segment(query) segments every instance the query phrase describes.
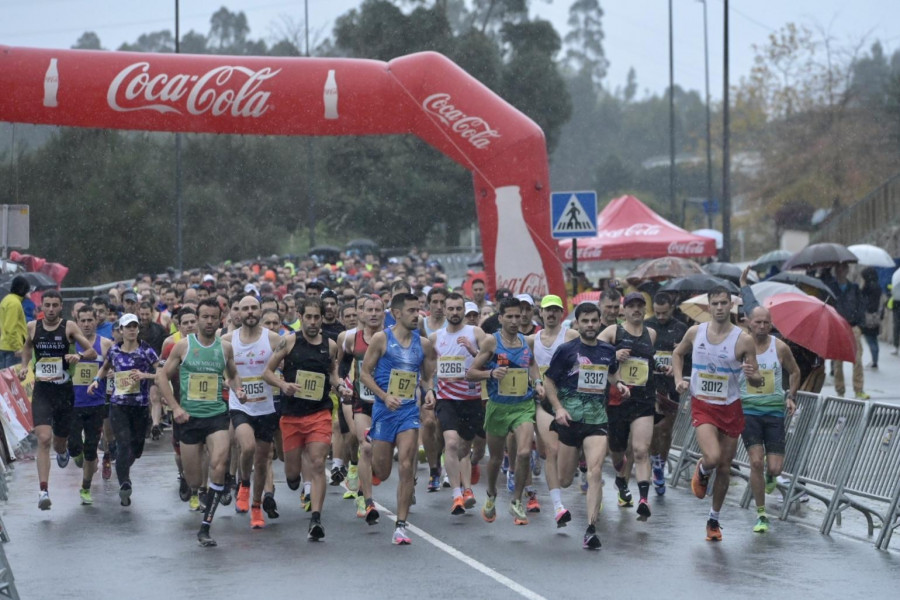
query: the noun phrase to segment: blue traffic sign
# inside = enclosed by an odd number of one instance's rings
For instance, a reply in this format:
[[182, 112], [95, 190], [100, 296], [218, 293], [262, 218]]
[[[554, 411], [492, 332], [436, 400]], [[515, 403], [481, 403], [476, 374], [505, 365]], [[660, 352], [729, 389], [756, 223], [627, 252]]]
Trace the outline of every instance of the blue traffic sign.
[[551, 194], [551, 228], [552, 237], [556, 239], [564, 239], [590, 237], [597, 235], [597, 193], [592, 191], [581, 191], [579, 192], [557, 192]]
[[703, 204], [704, 213], [710, 215], [718, 214], [719, 210], [719, 204], [718, 200], [712, 200], [710, 201], [704, 201]]

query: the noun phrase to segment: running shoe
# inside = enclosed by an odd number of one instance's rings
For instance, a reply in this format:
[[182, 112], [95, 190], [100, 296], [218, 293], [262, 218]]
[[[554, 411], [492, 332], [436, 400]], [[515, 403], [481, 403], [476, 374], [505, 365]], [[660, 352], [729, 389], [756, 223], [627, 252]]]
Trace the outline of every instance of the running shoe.
[[344, 475], [340, 467], [335, 466], [331, 470], [330, 474], [331, 476], [330, 485], [335, 486], [339, 485], [344, 479]]
[[767, 515], [759, 515], [756, 523], [753, 528], [753, 532], [758, 533], [766, 533], [769, 529], [769, 521]]
[[178, 476], [179, 486], [179, 496], [182, 502], [186, 502], [190, 500], [191, 496], [191, 492], [190, 488], [182, 474]]
[[52, 504], [47, 490], [43, 490], [39, 492], [39, 497], [38, 508], [41, 510], [49, 510]]
[[308, 539], [312, 541], [318, 541], [325, 537], [325, 533], [324, 528], [321, 522], [317, 519], [315, 520], [311, 520], [308, 530]]
[[637, 508], [638, 520], [645, 521], [651, 516], [651, 512], [648, 501], [645, 499], [641, 498]]
[[476, 464], [472, 464], [471, 471], [471, 483], [474, 487], [480, 480], [481, 472], [479, 464], [475, 463]]
[[264, 495], [262, 503], [262, 508], [270, 519], [276, 519], [280, 516], [277, 510], [277, 504], [273, 494], [268, 493]]
[[441, 480], [439, 475], [435, 476], [429, 478], [429, 481], [427, 487], [427, 492], [435, 492], [441, 490]]
[[303, 508], [305, 512], [311, 512], [311, 494], [301, 494], [301, 503]]
[[234, 477], [231, 475], [226, 475], [226, 480], [224, 486], [223, 492], [220, 500], [220, 504], [224, 506], [230, 505], [233, 499], [232, 491], [234, 484]]
[[365, 501], [363, 496], [357, 494], [356, 501], [356, 514], [357, 518], [364, 518], [367, 514]]
[[151, 437], [152, 441], [158, 441], [161, 437], [162, 431], [159, 425], [153, 425], [151, 429]]
[[72, 457], [74, 461], [77, 468], [83, 468], [84, 462], [84, 456], [83, 452], [75, 456]]
[[451, 515], [462, 515], [466, 513], [465, 505], [464, 504], [464, 500], [462, 496], [458, 496], [453, 498], [451, 510]]
[[527, 496], [526, 506], [527, 512], [532, 513], [538, 513], [541, 511], [541, 507], [535, 492], [530, 492]]
[[209, 531], [209, 525], [202, 525], [197, 535], [198, 543], [203, 547], [213, 547], [217, 546], [216, 541], [210, 536]]
[[589, 525], [585, 533], [583, 540], [583, 548], [589, 550], [598, 550], [601, 546], [601, 542], [597, 534], [593, 525]]
[[265, 520], [263, 516], [263, 512], [262, 508], [258, 505], [253, 505], [250, 510], [250, 525], [252, 529], [260, 529], [265, 528], [266, 524]]
[[691, 487], [692, 491], [697, 498], [701, 499], [705, 498], [709, 481], [709, 476], [702, 476], [700, 472], [700, 464], [698, 460], [691, 481]]
[[776, 490], [778, 483], [776, 479], [770, 475], [766, 473], [765, 480], [765, 493], [770, 494]]
[[372, 485], [374, 486], [378, 486], [383, 482], [378, 477], [373, 474], [372, 477]]
[[542, 471], [542, 467], [540, 455], [536, 449], [532, 449], [530, 461], [531, 465], [532, 475], [536, 477], [540, 475]]
[[563, 507], [556, 512], [555, 519], [558, 528], [566, 527], [568, 522], [572, 519], [570, 511]]
[[67, 449], [63, 454], [57, 453], [56, 458], [59, 468], [66, 468], [70, 460], [70, 455]]
[[510, 463], [508, 454], [504, 451], [503, 461], [502, 459], [501, 466], [501, 471], [505, 474], [508, 472]]
[[515, 489], [515, 472], [511, 470], [507, 471], [507, 488], [508, 492], [513, 493]]
[[618, 505], [621, 507], [629, 507], [633, 506], [633, 497], [631, 493], [626, 484], [621, 486], [617, 485], [617, 493]]
[[710, 518], [707, 523], [706, 528], [706, 541], [722, 541], [722, 535], [720, 526], [718, 521]]
[[582, 493], [586, 493], [589, 487], [586, 470], [585, 471], [580, 472], [580, 489]]
[[393, 545], [411, 545], [411, 540], [407, 534], [405, 525], [400, 524], [396, 527], [393, 534], [392, 541]]
[[198, 512], [202, 510], [202, 506], [200, 502], [198, 494], [192, 494], [189, 499], [189, 510], [191, 511]]
[[495, 521], [496, 517], [496, 505], [495, 507], [496, 496], [492, 496], [488, 494], [487, 499], [482, 509], [482, 516], [485, 521], [490, 523]]
[[342, 499], [355, 499], [357, 496], [357, 492], [351, 491], [352, 490], [348, 490], [343, 494]]
[[855, 394], [855, 398], [859, 400], [867, 400], [871, 399], [871, 397], [868, 393], [864, 392], [860, 392]]
[[102, 467], [101, 471], [102, 479], [107, 480], [111, 479], [111, 460], [108, 452], [104, 454], [102, 462]]
[[463, 492], [463, 496], [464, 504], [465, 508], [469, 509], [473, 508], [476, 504], [476, 499], [473, 490], [470, 488], [466, 488]]
[[427, 461], [427, 457], [426, 452], [424, 448], [424, 446], [420, 446], [418, 450], [418, 461], [421, 465]]
[[515, 500], [510, 503], [509, 513], [514, 517], [514, 525], [528, 525], [528, 520], [526, 510], [521, 500]]
[[358, 466], [351, 464], [348, 470], [346, 481], [348, 490], [354, 493], [358, 491], [359, 487]]
[[377, 524], [380, 515], [373, 502], [369, 503], [366, 503], [366, 508], [365, 519], [367, 524], [371, 526]]
[[80, 491], [81, 505], [91, 505], [93, 502], [90, 490], [81, 488]]
[[245, 513], [249, 511], [250, 505], [250, 498], [251, 492], [250, 488], [240, 484], [238, 490], [235, 505], [235, 511], [238, 513]]
[[120, 500], [121, 505], [126, 507], [131, 505], [132, 487], [130, 481], [126, 481], [121, 484], [119, 492]]
[[443, 474], [442, 481], [442, 487], [445, 488], [451, 488], [451, 484], [449, 480], [449, 476], [445, 473]]
[[654, 486], [659, 487], [661, 486], [664, 487], [666, 482], [665, 479], [665, 463], [660, 460], [660, 461], [653, 464], [652, 469], [652, 482]]

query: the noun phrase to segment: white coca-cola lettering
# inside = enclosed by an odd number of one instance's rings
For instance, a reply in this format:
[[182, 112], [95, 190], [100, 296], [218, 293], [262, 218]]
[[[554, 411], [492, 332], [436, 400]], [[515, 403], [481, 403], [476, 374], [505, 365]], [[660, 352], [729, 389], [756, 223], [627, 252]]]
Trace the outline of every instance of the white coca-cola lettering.
[[[227, 113], [234, 117], [260, 117], [269, 110], [268, 101], [271, 93], [260, 89], [262, 83], [278, 74], [280, 69], [274, 70], [268, 67], [256, 70], [240, 66], [225, 65], [214, 68], [201, 75], [178, 74], [170, 75], [163, 73], [151, 75], [149, 62], [139, 62], [124, 68], [111, 82], [107, 96], [108, 105], [114, 110], [121, 112], [152, 110], [162, 113], [183, 114], [181, 108], [194, 116], [209, 112], [218, 117]], [[176, 105], [186, 97], [183, 107]]]
[[668, 254], [673, 255], [703, 255], [705, 248], [705, 243], [701, 241], [678, 242], [674, 241], [668, 245]]
[[598, 231], [597, 238], [643, 237], [655, 236], [661, 234], [661, 228], [659, 225], [647, 223], [635, 223], [625, 228], [615, 229], [602, 229]]
[[[587, 247], [579, 246], [577, 252], [579, 260], [597, 260], [601, 259], [602, 251], [602, 246], [589, 246]], [[564, 255], [566, 260], [572, 260], [572, 247], [570, 244], [565, 250]]]
[[489, 146], [493, 138], [501, 137], [500, 133], [492, 128], [484, 119], [476, 116], [470, 116], [452, 104], [450, 94], [444, 93], [436, 93], [426, 98], [422, 104], [426, 111], [433, 115], [463, 139], [476, 148], [483, 149]]
[[523, 277], [504, 279], [502, 273], [497, 275], [497, 287], [510, 289], [516, 294], [522, 294], [526, 293], [536, 297], [541, 297], [548, 293], [546, 278], [543, 273], [530, 273]]

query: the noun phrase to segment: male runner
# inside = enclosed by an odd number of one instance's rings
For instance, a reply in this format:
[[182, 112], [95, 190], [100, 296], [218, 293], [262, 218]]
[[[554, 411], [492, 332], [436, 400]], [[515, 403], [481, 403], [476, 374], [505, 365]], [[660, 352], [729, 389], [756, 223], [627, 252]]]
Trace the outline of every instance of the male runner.
[[[237, 442], [240, 448], [241, 479], [235, 503], [235, 512], [242, 513], [251, 512], [250, 526], [255, 529], [266, 527], [262, 506], [262, 500], [275, 431], [278, 426], [278, 416], [275, 410], [272, 387], [262, 379], [274, 347], [282, 340], [278, 334], [262, 327], [260, 320], [260, 304], [256, 297], [247, 295], [238, 304], [242, 326], [234, 332], [225, 335], [222, 339], [231, 343], [236, 367], [241, 380], [246, 399], [243, 403], [237, 400], [235, 394], [229, 393], [229, 411]], [[250, 476], [252, 470], [253, 474], [252, 507], [251, 502]]]
[[369, 435], [372, 440], [373, 464], [373, 475], [383, 481], [390, 476], [394, 446], [398, 449], [399, 480], [397, 491], [397, 520], [392, 542], [397, 545], [409, 545], [411, 541], [406, 531], [406, 521], [414, 491], [414, 463], [418, 438], [419, 414], [416, 397], [420, 381], [430, 388], [423, 391], [425, 409], [432, 409], [435, 401], [434, 392], [430, 387], [434, 375], [435, 355], [431, 342], [418, 334], [418, 299], [414, 294], [400, 292], [392, 297], [391, 311], [396, 322], [394, 326], [373, 336], [365, 355], [360, 375], [362, 384], [374, 392], [376, 397], [372, 412], [372, 426]]
[[[762, 383], [758, 386], [751, 386], [745, 377], [741, 379], [741, 401], [745, 422], [742, 438], [750, 459], [750, 476], [749, 483], [756, 503], [757, 520], [752, 531], [759, 533], [768, 532], [769, 522], [765, 506], [765, 495], [775, 490], [776, 479], [783, 467], [785, 447], [785, 413], [793, 415], [795, 408], [794, 399], [800, 384], [801, 375], [799, 367], [786, 343], [770, 335], [772, 328], [771, 315], [766, 308], [759, 306], [751, 311], [749, 325], [755, 348], [757, 362]], [[783, 374], [786, 370], [789, 374], [789, 390], [786, 395], [783, 385]]]
[[[420, 434], [421, 442], [429, 467], [429, 479], [427, 487], [428, 492], [435, 492], [441, 490], [441, 459], [442, 441], [435, 410], [420, 408]], [[419, 320], [419, 334], [434, 341], [430, 336], [444, 327], [447, 323], [445, 316], [445, 306], [448, 292], [445, 288], [433, 287], [427, 292], [426, 301], [430, 315]]]
[[[33, 355], [35, 359], [35, 382], [32, 395], [32, 410], [34, 430], [38, 443], [36, 460], [40, 488], [38, 506], [41, 510], [49, 510], [51, 506], [48, 488], [50, 466], [49, 457], [51, 438], [56, 452], [58, 466], [65, 469], [70, 457], [67, 448], [67, 440], [71, 426], [74, 401], [74, 389], [67, 368], [83, 359], [94, 360], [98, 356], [93, 346], [73, 322], [61, 318], [62, 300], [60, 293], [53, 289], [43, 292], [41, 308], [44, 314], [43, 319], [27, 323], [27, 334], [21, 355], [21, 364], [17, 370], [20, 381], [26, 378]], [[69, 353], [70, 346], [75, 341], [87, 350], [79, 353]]]
[[464, 297], [457, 293], [447, 294], [444, 310], [446, 314], [446, 326], [430, 334], [429, 340], [435, 348], [437, 359], [437, 400], [435, 411], [443, 433], [445, 465], [454, 496], [450, 514], [460, 515], [465, 513], [465, 509], [474, 507], [476, 500], [471, 487], [472, 470], [470, 456], [472, 442], [476, 436], [484, 437], [484, 408], [481, 401], [481, 387], [479, 383], [466, 381], [465, 376], [485, 339], [485, 334], [481, 329], [464, 323]]
[[[690, 327], [673, 354], [673, 370], [678, 394], [690, 389], [691, 395], [692, 423], [702, 455], [697, 464], [691, 483], [692, 491], [701, 500], [706, 495], [710, 474], [716, 472], [712, 503], [706, 528], [707, 541], [722, 541], [719, 519], [719, 513], [728, 490], [731, 464], [739, 437], [744, 428], [744, 418], [740, 401], [740, 381], [742, 373], [751, 385], [759, 386], [764, 382], [759, 375], [753, 339], [729, 321], [732, 304], [731, 293], [719, 285], [707, 293], [712, 321]], [[690, 380], [683, 378], [684, 356], [692, 353], [693, 363]]]
[[[513, 297], [503, 299], [498, 307], [501, 330], [486, 338], [467, 373], [467, 379], [471, 381], [487, 380], [489, 399], [486, 410], [484, 427], [489, 451], [487, 499], [481, 512], [486, 522], [493, 522], [496, 517], [496, 485], [507, 435], [514, 432], [517, 444], [515, 463], [518, 471], [524, 473], [528, 470], [531, 454], [531, 443], [534, 437], [535, 404], [532, 396], [544, 397], [544, 390], [537, 365], [534, 360], [532, 344], [519, 331], [521, 316], [520, 300]], [[526, 508], [522, 501], [526, 477], [516, 479], [510, 510], [516, 525], [528, 525]]]
[[[189, 306], [184, 306], [178, 311], [173, 320], [178, 326], [178, 331], [164, 340], [160, 362], [164, 365], [176, 343], [190, 335], [197, 332], [197, 315], [195, 310]], [[173, 422], [172, 435], [172, 442], [176, 466], [178, 471], [179, 497], [184, 503], [191, 500], [191, 490], [184, 476], [180, 448], [180, 424]], [[179, 398], [180, 392], [179, 377], [177, 373], [170, 380], [174, 395]], [[201, 480], [205, 482], [207, 478], [208, 468], [208, 454], [203, 453], [205, 467], [202, 468]], [[194, 509], [199, 509], [199, 497], [197, 497]]]
[[620, 393], [627, 398], [629, 390], [618, 378], [619, 367], [614, 346], [598, 339], [600, 328], [600, 310], [596, 304], [582, 303], [575, 309], [575, 318], [579, 326], [579, 338], [563, 343], [554, 354], [546, 373], [546, 395], [554, 413], [554, 420], [550, 427], [558, 436], [560, 444], [558, 454], [560, 482], [563, 487], [571, 485], [579, 458], [579, 448], [583, 448], [587, 465], [588, 481], [586, 500], [588, 523], [583, 540], [584, 549], [599, 549], [601, 543], [595, 525], [602, 499], [601, 472], [606, 453], [608, 432], [605, 402], [608, 384], [619, 387]]
[[[168, 329], [158, 322], [153, 321], [153, 307], [149, 301], [139, 302], [137, 315], [140, 321], [139, 340], [146, 343], [157, 355], [161, 356], [163, 343], [168, 335]], [[151, 436], [154, 441], [159, 440], [162, 432], [161, 427], [162, 408], [160, 395], [155, 383], [151, 383], [149, 394], [152, 425], [151, 430]]]
[[[177, 342], [163, 368], [157, 371], [157, 384], [163, 393], [166, 405], [172, 407], [174, 421], [180, 424], [180, 444], [185, 477], [195, 497], [201, 484], [201, 448], [204, 443], [209, 454], [210, 488], [200, 529], [196, 538], [202, 547], [216, 546], [216, 542], [210, 535], [210, 528], [217, 508], [223, 496], [230, 443], [228, 407], [222, 396], [224, 383], [234, 390], [239, 402], [246, 400], [236, 368], [231, 344], [216, 337], [216, 332], [221, 320], [221, 308], [214, 299], [200, 301], [198, 308], [199, 332]], [[179, 372], [180, 398], [176, 399], [170, 386], [165, 383]]]
[[[307, 298], [300, 305], [301, 332], [289, 334], [279, 339], [263, 376], [266, 382], [280, 389], [282, 393], [280, 426], [282, 431], [287, 485], [292, 490], [298, 489], [301, 482], [301, 466], [305, 480], [311, 481], [311, 518], [308, 529], [308, 539], [316, 542], [325, 536], [321, 515], [326, 490], [325, 461], [332, 439], [332, 414], [331, 388], [341, 384], [337, 374], [337, 343], [322, 332], [323, 301], [317, 298]], [[283, 381], [274, 372], [282, 362]]]

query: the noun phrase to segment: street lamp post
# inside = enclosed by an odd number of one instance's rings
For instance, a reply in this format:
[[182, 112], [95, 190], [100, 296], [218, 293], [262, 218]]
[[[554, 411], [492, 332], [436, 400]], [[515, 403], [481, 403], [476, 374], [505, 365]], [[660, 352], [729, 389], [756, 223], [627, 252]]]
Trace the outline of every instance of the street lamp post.
[[[307, 192], [308, 199], [309, 243], [310, 250], [314, 247], [316, 242], [315, 237], [316, 218], [315, 199], [311, 181], [313, 173], [311, 166], [312, 156], [311, 139], [307, 135], [306, 140]], [[305, 54], [307, 58], [310, 57], [309, 46], [308, 6], [308, 0], [304, 0], [305, 28]]]
[[[697, 0], [703, 4], [704, 30], [705, 72], [706, 104], [706, 144], [707, 166], [707, 201], [710, 205], [713, 201], [713, 171], [711, 155], [711, 118], [709, 82], [709, 60], [708, 39], [707, 16], [707, 4], [706, 0]], [[706, 209], [707, 215], [707, 223], [709, 228], [713, 229], [713, 214], [708, 204]]]
[[669, 0], [669, 114], [670, 160], [669, 195], [669, 202], [670, 216], [673, 222], [679, 223], [676, 211], [675, 189], [676, 183], [675, 129], [674, 86], [674, 64], [673, 41], [673, 1]]
[[[182, 181], [181, 147], [181, 134], [176, 131], [175, 138], [175, 164], [176, 168], [175, 179], [176, 211], [176, 267], [180, 275], [183, 269], [183, 218], [182, 191], [181, 187]], [[175, 54], [180, 53], [180, 35], [179, 0], [175, 0]]]
[[729, 0], [724, 0], [724, 47], [723, 56], [724, 60], [723, 71], [724, 82], [723, 95], [723, 144], [722, 223], [723, 245], [721, 257], [722, 262], [731, 262], [731, 209], [732, 211], [730, 192], [730, 125], [729, 102]]

